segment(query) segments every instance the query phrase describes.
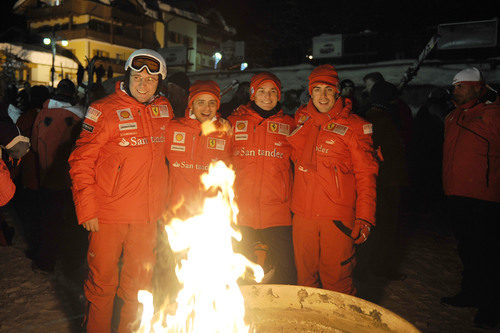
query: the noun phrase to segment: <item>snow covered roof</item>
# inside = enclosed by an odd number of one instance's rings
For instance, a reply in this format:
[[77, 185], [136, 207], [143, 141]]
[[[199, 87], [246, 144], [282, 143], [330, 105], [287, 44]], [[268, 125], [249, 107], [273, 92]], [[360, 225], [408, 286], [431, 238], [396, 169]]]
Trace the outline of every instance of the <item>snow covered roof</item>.
[[165, 3], [161, 1], [158, 1], [158, 4], [161, 11], [166, 12], [173, 13], [177, 15], [203, 24], [207, 24], [208, 25], [210, 23], [208, 19], [198, 14], [194, 13], [174, 7]]
[[[161, 12], [170, 13], [177, 15], [202, 24], [209, 25], [211, 21], [205, 16], [182, 9], [174, 7], [160, 0], [136, 0], [138, 4], [142, 7], [146, 15], [157, 20], [161, 20], [162, 18]], [[233, 35], [236, 34], [235, 28], [228, 25], [220, 13], [212, 9], [206, 15], [215, 14], [225, 31]], [[28, 5], [31, 0], [18, 0], [13, 6], [13, 11], [25, 4]], [[112, 4], [113, 0], [97, 0], [98, 2], [109, 6]]]
[[[0, 50], [7, 50], [11, 52], [26, 61], [32, 63], [52, 66], [52, 53], [41, 48], [37, 48], [27, 44], [18, 44], [20, 45], [9, 43], [0, 43]], [[78, 69], [78, 64], [74, 60], [67, 57], [56, 54], [54, 63], [57, 68], [61, 66], [67, 68]]]

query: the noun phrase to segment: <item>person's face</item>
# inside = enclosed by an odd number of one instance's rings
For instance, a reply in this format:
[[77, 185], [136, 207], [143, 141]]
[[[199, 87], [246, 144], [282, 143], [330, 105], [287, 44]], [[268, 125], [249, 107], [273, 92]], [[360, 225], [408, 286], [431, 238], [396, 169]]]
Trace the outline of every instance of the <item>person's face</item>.
[[341, 94], [344, 97], [349, 97], [354, 95], [354, 87], [347, 86], [343, 88]]
[[371, 79], [367, 79], [363, 82], [365, 82], [366, 90], [368, 93], [369, 94], [372, 88], [375, 83], [375, 81]]
[[129, 89], [132, 95], [138, 102], [143, 103], [149, 102], [154, 95], [158, 86], [159, 74], [153, 75], [148, 73], [145, 67], [142, 71], [138, 72], [132, 70], [130, 76]]
[[277, 105], [278, 101], [278, 96], [279, 92], [275, 85], [271, 82], [267, 81], [260, 85], [255, 93], [253, 99], [256, 105], [262, 109], [266, 111], [270, 111]]
[[333, 86], [324, 84], [317, 84], [312, 90], [311, 94], [311, 98], [315, 107], [316, 107], [318, 111], [322, 113], [326, 113], [330, 111], [334, 104], [337, 98], [337, 90]]
[[191, 110], [194, 115], [198, 121], [203, 122], [211, 120], [216, 114], [217, 110], [217, 99], [211, 94], [205, 93], [207, 94], [201, 94], [196, 97], [193, 102]]
[[458, 83], [459, 84], [454, 85], [453, 94], [455, 102], [459, 105], [462, 105], [478, 97], [479, 97], [480, 87], [481, 86], [474, 85], [470, 85]]

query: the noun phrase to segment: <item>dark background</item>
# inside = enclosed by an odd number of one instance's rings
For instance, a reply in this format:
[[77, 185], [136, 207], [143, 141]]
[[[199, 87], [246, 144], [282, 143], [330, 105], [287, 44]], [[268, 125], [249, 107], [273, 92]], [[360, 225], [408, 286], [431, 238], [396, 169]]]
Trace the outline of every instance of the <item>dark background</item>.
[[[230, 25], [235, 27], [238, 32], [234, 39], [246, 41], [246, 55], [252, 61], [265, 66], [289, 65], [306, 62], [306, 54], [311, 54], [312, 44], [312, 37], [325, 33], [336, 34], [356, 34], [366, 30], [376, 33], [373, 39], [378, 55], [374, 60], [387, 60], [397, 58], [416, 58], [427, 42], [437, 30], [437, 24], [491, 19], [500, 12], [495, 5], [499, 2], [494, 0], [488, 1], [411, 0], [390, 1], [370, 0], [304, 1], [276, 0], [233, 1], [219, 0], [206, 0], [205, 2], [218, 9]], [[363, 61], [363, 59], [351, 59], [355, 61]], [[473, 54], [480, 55], [482, 50]]]
[[[213, 0], [188, 1], [183, 0], [161, 0], [174, 6], [202, 14], [213, 7], [220, 12], [228, 24], [237, 30], [237, 34], [230, 39], [245, 41], [246, 58], [252, 67], [267, 66], [283, 66], [307, 62], [306, 55], [311, 53], [312, 45], [312, 37], [325, 33], [334, 34], [357, 34], [363, 31], [371, 31], [373, 36], [370, 40], [370, 48], [375, 48], [378, 56], [369, 58], [346, 59], [355, 62], [366, 62], [399, 58], [416, 58], [421, 50], [436, 31], [438, 23], [446, 23], [492, 19], [499, 13], [496, 0], [455, 1], [445, 0], [414, 0], [387, 1], [373, 0], [301, 1], [279, 0], [247, 0], [243, 1]], [[16, 0], [1, 0], [0, 8], [3, 18], [0, 23], [1, 32], [14, 25], [21, 27], [25, 26], [24, 19], [11, 14], [11, 8]], [[473, 50], [474, 56], [491, 56], [491, 52], [480, 50]], [[457, 53], [462, 57], [468, 57], [467, 53]]]

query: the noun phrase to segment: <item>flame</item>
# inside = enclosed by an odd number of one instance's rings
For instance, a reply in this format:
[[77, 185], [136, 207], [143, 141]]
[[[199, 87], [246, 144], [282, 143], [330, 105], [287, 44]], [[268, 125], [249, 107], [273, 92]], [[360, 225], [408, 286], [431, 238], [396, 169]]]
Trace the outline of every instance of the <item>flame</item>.
[[234, 193], [232, 187], [235, 178], [234, 171], [228, 168], [222, 161], [210, 164], [209, 173], [202, 175], [202, 182], [206, 189], [217, 190], [217, 195], [205, 199], [202, 213], [183, 221], [175, 218], [165, 227], [172, 250], [176, 253], [185, 253], [185, 257], [175, 269], [179, 282], [184, 286], [177, 295], [175, 316], [162, 312], [159, 318], [154, 319], [153, 296], [149, 292], [141, 290], [138, 295], [139, 302], [144, 305], [139, 333], [179, 332], [249, 332], [249, 326], [244, 323], [244, 300], [237, 283], [238, 278], [243, 276], [248, 268], [253, 271], [256, 281], [260, 282], [264, 274], [261, 267], [251, 262], [245, 256], [233, 252], [232, 240], [241, 241], [241, 234], [234, 229], [238, 209], [234, 201]]

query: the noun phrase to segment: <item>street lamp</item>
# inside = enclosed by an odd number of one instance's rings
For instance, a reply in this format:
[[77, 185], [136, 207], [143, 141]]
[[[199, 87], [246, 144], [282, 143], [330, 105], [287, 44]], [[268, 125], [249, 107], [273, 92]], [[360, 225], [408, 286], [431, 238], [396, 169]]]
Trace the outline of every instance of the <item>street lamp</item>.
[[214, 69], [217, 69], [217, 65], [220, 61], [222, 58], [222, 54], [219, 52], [215, 52], [213, 56], [215, 62]]
[[[52, 55], [51, 80], [51, 84], [53, 88], [54, 86], [55, 64], [56, 49], [56, 45], [57, 39], [54, 35], [53, 38], [45, 37], [42, 42], [46, 45], [51, 45]], [[64, 47], [68, 45], [68, 41], [66, 40], [62, 40], [61, 38], [61, 43]]]

